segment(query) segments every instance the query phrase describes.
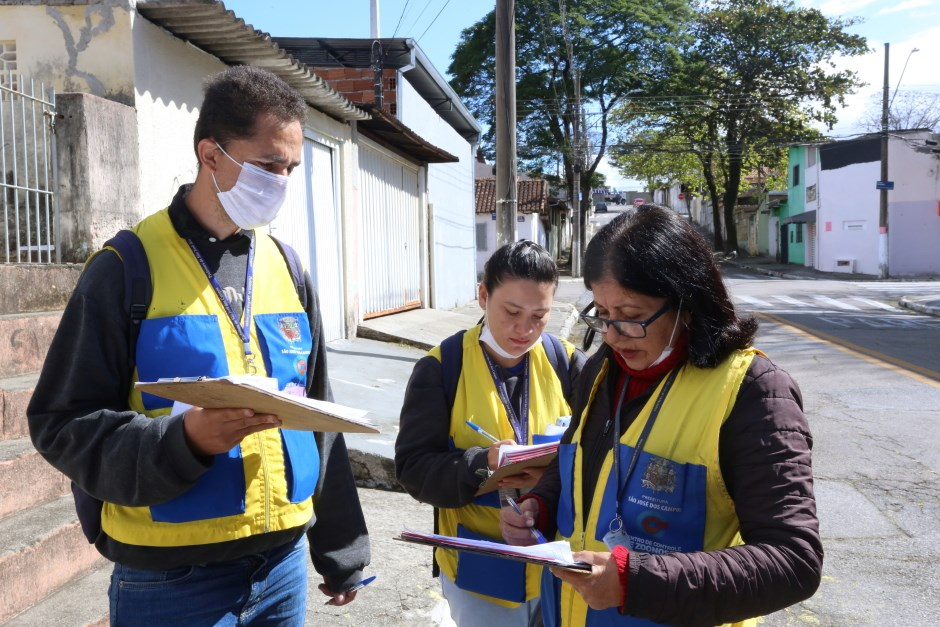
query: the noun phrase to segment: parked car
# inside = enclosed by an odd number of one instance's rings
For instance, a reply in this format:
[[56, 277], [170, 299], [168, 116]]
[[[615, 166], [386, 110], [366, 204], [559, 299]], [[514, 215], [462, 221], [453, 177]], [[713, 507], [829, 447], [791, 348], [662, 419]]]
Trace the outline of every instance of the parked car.
[[601, 201], [595, 203], [595, 213], [602, 212], [607, 212], [607, 206], [606, 202]]

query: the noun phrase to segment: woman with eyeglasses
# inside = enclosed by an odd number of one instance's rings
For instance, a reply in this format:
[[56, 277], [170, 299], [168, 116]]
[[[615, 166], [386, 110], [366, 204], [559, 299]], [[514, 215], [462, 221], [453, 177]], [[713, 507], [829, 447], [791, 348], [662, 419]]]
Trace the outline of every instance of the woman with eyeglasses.
[[[500, 541], [499, 514], [502, 496], [512, 498], [536, 483], [544, 469], [534, 469], [502, 479], [499, 490], [478, 494], [481, 485], [497, 467], [500, 447], [509, 444], [534, 444], [561, 436], [560, 417], [566, 425], [570, 410], [569, 397], [586, 358], [569, 343], [545, 333], [558, 280], [557, 266], [545, 248], [525, 239], [499, 248], [486, 263], [477, 299], [485, 314], [481, 324], [448, 338], [416, 364], [406, 390], [395, 448], [396, 475], [405, 490], [418, 500], [435, 506], [435, 531], [443, 535], [479, 540]], [[518, 562], [441, 549], [435, 550], [435, 567], [453, 620], [462, 627], [527, 627], [537, 614], [541, 569]]]
[[810, 597], [819, 586], [823, 554], [816, 515], [811, 464], [811, 437], [798, 386], [791, 377], [751, 344], [758, 326], [754, 318], [737, 315], [707, 242], [677, 213], [657, 205], [644, 205], [611, 221], [589, 242], [584, 261], [584, 282], [594, 295], [595, 313], [582, 319], [603, 337], [603, 344], [585, 365], [572, 406], [572, 424], [562, 439], [557, 463], [551, 465], [533, 490], [519, 500], [523, 515], [503, 507], [500, 526], [507, 543], [531, 545], [533, 524], [547, 536], [570, 542], [576, 559], [592, 564], [590, 573], [553, 569], [543, 573], [541, 602], [545, 625], [756, 625], [756, 618]]

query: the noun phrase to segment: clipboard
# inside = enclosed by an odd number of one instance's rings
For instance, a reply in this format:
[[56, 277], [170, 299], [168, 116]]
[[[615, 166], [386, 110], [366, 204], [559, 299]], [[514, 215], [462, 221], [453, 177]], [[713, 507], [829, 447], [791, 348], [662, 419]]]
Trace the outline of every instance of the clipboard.
[[142, 392], [204, 408], [249, 408], [257, 412], [277, 415], [285, 429], [323, 432], [380, 433], [379, 428], [363, 417], [369, 412], [337, 404], [271, 390], [243, 381], [235, 381], [229, 378], [181, 378], [151, 382], [136, 382], [134, 387]]
[[[536, 554], [545, 549], [548, 545], [517, 546], [487, 541], [479, 541], [404, 530], [392, 539], [410, 543], [473, 553], [487, 556], [534, 564], [539, 566], [556, 567], [574, 571], [589, 572], [593, 569], [590, 564]], [[568, 555], [571, 547], [564, 542]], [[550, 543], [556, 546], [560, 542]]]
[[498, 482], [505, 477], [520, 473], [527, 468], [543, 468], [548, 466], [557, 456], [557, 450], [545, 454], [522, 461], [503, 465], [497, 468], [486, 480], [477, 491], [476, 496], [478, 496], [499, 489]]

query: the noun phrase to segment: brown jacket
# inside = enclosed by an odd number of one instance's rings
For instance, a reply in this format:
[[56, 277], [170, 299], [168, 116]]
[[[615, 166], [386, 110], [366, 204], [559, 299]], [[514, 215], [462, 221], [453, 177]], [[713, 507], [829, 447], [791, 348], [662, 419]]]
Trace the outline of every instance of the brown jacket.
[[[719, 435], [719, 458], [722, 475], [736, 508], [745, 545], [715, 551], [658, 555], [636, 552], [630, 554], [626, 613], [668, 625], [716, 625], [771, 613], [812, 596], [820, 582], [823, 553], [816, 514], [811, 463], [812, 441], [798, 386], [787, 373], [759, 354], [748, 369], [734, 406]], [[610, 415], [619, 366], [610, 358], [611, 367], [589, 411], [581, 444], [588, 450], [597, 443]], [[575, 392], [572, 421], [579, 420], [604, 360], [611, 357], [610, 349], [604, 345], [587, 362]], [[557, 464], [553, 464], [533, 491], [545, 505], [550, 526], [554, 526], [560, 483]], [[654, 385], [647, 392], [622, 407], [621, 428], [625, 431], [648, 400]], [[604, 454], [585, 456], [583, 471], [585, 487], [595, 485]], [[575, 423], [562, 440], [569, 442]], [[587, 500], [592, 490], [585, 490]]]

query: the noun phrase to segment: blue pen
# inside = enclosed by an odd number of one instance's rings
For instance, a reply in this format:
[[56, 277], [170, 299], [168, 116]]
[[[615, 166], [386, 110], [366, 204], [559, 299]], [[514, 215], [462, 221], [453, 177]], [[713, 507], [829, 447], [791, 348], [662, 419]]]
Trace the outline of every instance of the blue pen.
[[[344, 595], [361, 589], [376, 579], [376, 576], [371, 576], [354, 584], [349, 588], [343, 591]], [[330, 605], [333, 600], [332, 598], [325, 602], [325, 605]]]
[[495, 437], [480, 427], [469, 421], [465, 421], [468, 426], [484, 437], [488, 439], [493, 442], [498, 442], [499, 440]]
[[[547, 542], [543, 534], [534, 527], [529, 527], [530, 530], [537, 543], [542, 544]], [[524, 516], [523, 512], [517, 503], [512, 498], [507, 496], [505, 499], [506, 501], [512, 508], [517, 514]]]

